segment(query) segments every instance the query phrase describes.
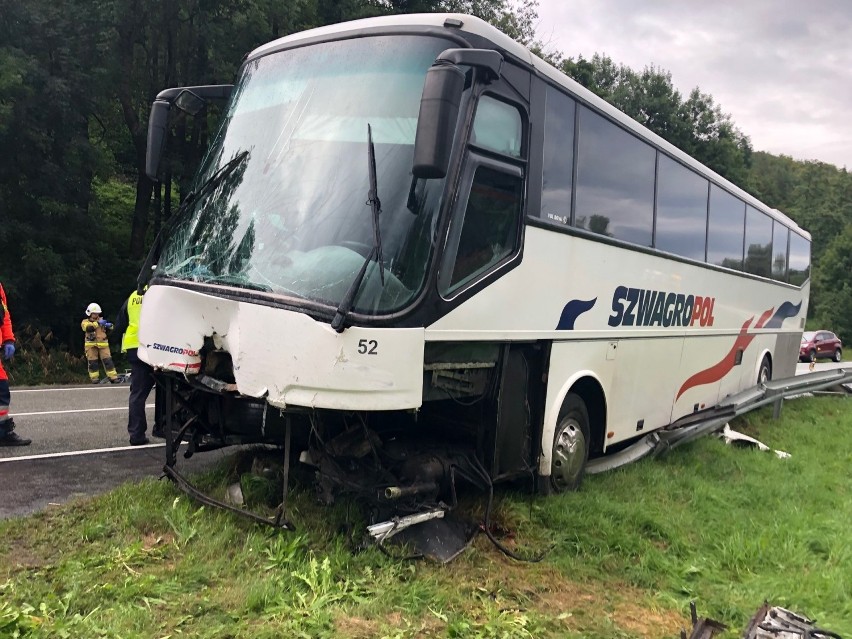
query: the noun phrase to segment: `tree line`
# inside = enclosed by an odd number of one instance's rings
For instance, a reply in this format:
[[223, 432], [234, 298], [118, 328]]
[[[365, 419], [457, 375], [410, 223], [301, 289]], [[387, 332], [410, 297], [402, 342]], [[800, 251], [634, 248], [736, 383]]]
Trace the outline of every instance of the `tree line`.
[[79, 353], [82, 347], [78, 326], [87, 303], [97, 300], [109, 315], [115, 313], [131, 289], [151, 240], [174, 212], [204, 151], [213, 125], [210, 117], [179, 120], [169, 142], [170, 160], [163, 184], [152, 183], [144, 174], [148, 112], [156, 93], [171, 86], [230, 83], [244, 54], [258, 45], [293, 32], [352, 19], [392, 13], [455, 11], [476, 14], [540, 53], [572, 77], [694, 157], [769, 204], [785, 212], [814, 234], [812, 316], [852, 340], [852, 264], [852, 179], [843, 168], [754, 152], [749, 140], [710, 97], [696, 89], [684, 97], [673, 87], [669, 73], [654, 67], [637, 72], [599, 55], [590, 60], [545, 50], [535, 40], [537, 3], [514, 4], [511, 0], [135, 0], [0, 0], [0, 273], [19, 326], [30, 325]]

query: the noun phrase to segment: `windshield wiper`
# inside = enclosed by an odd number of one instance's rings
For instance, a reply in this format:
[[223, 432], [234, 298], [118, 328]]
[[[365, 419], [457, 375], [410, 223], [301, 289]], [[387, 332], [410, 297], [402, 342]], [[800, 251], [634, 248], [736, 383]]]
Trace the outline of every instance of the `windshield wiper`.
[[235, 156], [219, 169], [199, 187], [190, 191], [180, 206], [180, 209], [185, 209], [196, 200], [217, 186], [249, 155], [249, 151], [245, 150]]
[[382, 240], [379, 219], [381, 212], [381, 204], [378, 196], [375, 151], [371, 130], [371, 126], [368, 122], [368, 162], [370, 186], [367, 203], [371, 206], [375, 253], [379, 268], [381, 283], [384, 287], [384, 268], [382, 248]]
[[182, 217], [182, 215], [193, 202], [217, 186], [250, 154], [247, 150], [238, 154], [230, 160], [200, 186], [189, 193], [180, 205], [176, 213], [172, 215], [157, 235], [151, 247], [137, 279], [137, 291], [141, 294], [144, 287], [150, 280], [155, 262], [159, 260], [160, 252], [166, 236]]
[[374, 237], [374, 247], [367, 256], [361, 268], [343, 298], [331, 323], [331, 327], [338, 333], [343, 331], [346, 318], [351, 310], [356, 295], [365, 276], [369, 263], [374, 259], [378, 262], [381, 285], [384, 286], [384, 266], [382, 250], [382, 240], [379, 219], [381, 212], [381, 205], [378, 195], [375, 150], [372, 135], [371, 126], [368, 122], [368, 157], [369, 187], [367, 204], [371, 207], [372, 220]]

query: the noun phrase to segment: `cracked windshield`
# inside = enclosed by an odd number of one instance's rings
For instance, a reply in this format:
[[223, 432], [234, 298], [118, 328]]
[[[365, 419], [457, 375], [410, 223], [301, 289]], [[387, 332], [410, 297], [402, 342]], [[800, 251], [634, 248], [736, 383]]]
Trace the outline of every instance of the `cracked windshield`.
[[239, 287], [296, 297], [337, 306], [377, 243], [369, 199], [370, 183], [368, 124], [375, 151], [377, 195], [380, 202], [379, 229], [384, 277], [380, 277], [378, 260], [372, 259], [353, 305], [356, 312], [376, 314], [397, 310], [411, 301], [421, 288], [435, 235], [443, 180], [413, 180], [411, 172], [417, 118], [425, 74], [437, 55], [453, 44], [435, 37], [381, 36], [321, 44], [267, 55], [248, 64], [239, 80], [222, 127], [202, 165], [193, 189], [197, 194], [168, 239], [155, 275]]

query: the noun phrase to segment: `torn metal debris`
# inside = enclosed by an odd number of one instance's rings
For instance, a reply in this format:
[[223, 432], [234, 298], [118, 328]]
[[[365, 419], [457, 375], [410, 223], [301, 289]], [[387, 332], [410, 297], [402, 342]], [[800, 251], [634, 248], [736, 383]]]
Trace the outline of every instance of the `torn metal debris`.
[[815, 625], [816, 621], [779, 606], [771, 606], [768, 602], [764, 602], [750, 621], [743, 638], [749, 639], [841, 639], [840, 635], [828, 630], [819, 628]]
[[690, 613], [693, 628], [691, 634], [687, 636], [686, 631], [682, 629], [680, 635], [681, 639], [711, 639], [727, 629], [726, 625], [714, 620], [705, 617], [699, 619], [697, 613], [695, 602], [690, 602]]
[[[764, 602], [749, 622], [742, 639], [842, 639], [839, 635], [831, 631], [817, 627], [815, 621], [799, 614], [778, 606], [771, 606], [768, 602]], [[695, 603], [690, 601], [690, 611], [693, 628], [691, 634], [687, 635], [686, 630], [682, 629], [680, 635], [681, 639], [711, 639], [726, 630], [727, 626], [717, 621], [707, 618], [698, 619]]]
[[790, 453], [784, 451], [771, 449], [769, 447], [758, 440], [742, 433], [733, 430], [726, 423], [721, 433], [719, 433], [719, 437], [724, 440], [726, 444], [730, 444], [734, 443], [747, 445], [758, 448], [758, 450], [766, 452], [771, 451], [775, 453], [778, 458], [785, 459], [791, 457]]

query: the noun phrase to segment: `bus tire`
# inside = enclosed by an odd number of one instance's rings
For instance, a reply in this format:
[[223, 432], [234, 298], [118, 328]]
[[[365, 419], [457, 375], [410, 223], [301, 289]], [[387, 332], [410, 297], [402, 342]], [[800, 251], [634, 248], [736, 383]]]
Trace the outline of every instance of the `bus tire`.
[[553, 494], [577, 490], [581, 485], [589, 455], [590, 430], [588, 412], [585, 402], [576, 394], [569, 392], [564, 402], [554, 434], [551, 456], [550, 476], [541, 478], [540, 486], [545, 494]]
[[761, 363], [758, 375], [757, 383], [762, 384], [771, 380], [772, 378], [772, 369], [770, 360], [768, 355], [765, 355]]
[[834, 353], [833, 357], [833, 361], [838, 363], [842, 361], [842, 350], [839, 348], [837, 348]]

